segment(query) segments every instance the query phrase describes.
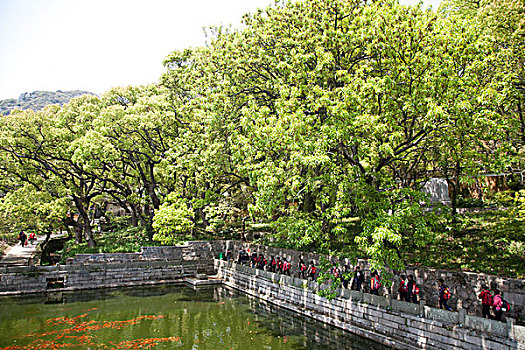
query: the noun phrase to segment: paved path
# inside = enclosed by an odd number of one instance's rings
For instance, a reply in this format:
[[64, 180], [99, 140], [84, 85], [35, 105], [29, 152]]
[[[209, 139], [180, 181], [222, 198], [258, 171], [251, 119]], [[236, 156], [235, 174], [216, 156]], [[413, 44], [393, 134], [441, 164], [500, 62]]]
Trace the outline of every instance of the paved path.
[[[30, 258], [39, 243], [44, 241], [46, 236], [42, 235], [43, 236], [37, 236], [37, 240], [33, 245], [28, 241], [27, 245], [24, 247], [21, 246], [19, 242], [14, 246], [8, 247], [3, 257], [0, 261], [0, 266], [27, 266]], [[59, 236], [60, 235], [51, 235], [52, 238]]]

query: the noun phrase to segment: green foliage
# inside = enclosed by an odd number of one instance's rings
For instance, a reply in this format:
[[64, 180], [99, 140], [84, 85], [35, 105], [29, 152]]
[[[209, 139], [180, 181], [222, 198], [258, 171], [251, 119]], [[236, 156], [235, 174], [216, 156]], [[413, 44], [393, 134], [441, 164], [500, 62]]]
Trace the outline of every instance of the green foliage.
[[144, 228], [136, 227], [129, 227], [118, 230], [96, 234], [95, 238], [97, 241], [97, 247], [89, 247], [87, 243], [76, 244], [72, 239], [66, 243], [62, 251], [57, 252], [61, 255], [61, 264], [65, 263], [66, 259], [70, 257], [74, 257], [77, 254], [102, 253], [125, 253], [140, 252], [141, 246], [147, 246], [156, 245], [156, 242], [150, 242]]
[[317, 282], [321, 287], [318, 293], [321, 296], [326, 298], [330, 300], [334, 299], [337, 295], [337, 290], [341, 285], [342, 280], [340, 276], [337, 277], [332, 274], [330, 270], [334, 264], [323, 256], [322, 255], [318, 265], [319, 270], [318, 275]]
[[155, 231], [153, 238], [153, 240], [160, 242], [167, 245], [175, 244], [183, 240], [191, 237], [191, 231], [194, 227], [194, 223], [191, 221], [192, 211], [189, 206], [187, 200], [171, 193], [167, 198], [165, 203], [162, 204], [155, 214], [153, 222], [153, 227]]
[[501, 191], [493, 193], [489, 192], [484, 198], [487, 205], [494, 205], [499, 207], [503, 207], [507, 208], [512, 207], [515, 205], [516, 192], [511, 190], [506, 191]]
[[408, 265], [420, 265], [439, 268], [477, 272], [500, 275], [516, 278], [525, 278], [525, 267], [523, 263], [524, 255], [523, 242], [525, 242], [525, 230], [521, 221], [517, 219], [512, 210], [487, 210], [481, 212], [458, 215], [453, 219], [445, 217], [441, 218], [432, 243], [424, 247], [417, 247], [410, 241], [405, 241], [401, 249]]
[[34, 231], [38, 234], [42, 234], [56, 230], [59, 226], [60, 221], [65, 217], [68, 207], [67, 199], [63, 198], [54, 198], [44, 191], [37, 191], [29, 186], [22, 186], [11, 192], [7, 193], [4, 197], [0, 198], [0, 213], [1, 217], [0, 224], [1, 233], [13, 236], [22, 230], [27, 231]]
[[462, 208], [481, 208], [484, 206], [484, 202], [482, 199], [469, 197], [463, 197], [462, 195], [458, 195], [457, 198], [457, 207]]
[[272, 227], [277, 233], [274, 235], [281, 241], [286, 241], [291, 247], [295, 247], [299, 249], [312, 248], [322, 248], [318, 246], [322, 241], [322, 232], [321, 228], [322, 224], [318, 219], [306, 213], [297, 212], [295, 215], [286, 216], [282, 216], [272, 223]]
[[515, 207], [513, 211], [518, 221], [525, 221], [525, 190], [521, 190], [515, 194], [514, 203], [515, 201]]
[[[40, 227], [52, 227], [54, 219], [64, 224], [67, 210], [80, 213], [84, 235], [93, 249], [90, 207], [119, 204], [130, 215], [132, 224], [144, 227], [151, 238], [168, 245], [200, 233], [235, 236], [247, 222], [269, 225], [276, 244], [354, 258], [369, 258], [387, 281], [390, 271], [404, 267], [404, 257], [418, 251], [427, 260], [425, 246], [451, 234], [453, 242], [472, 222], [436, 217], [420, 190], [429, 176], [443, 175], [450, 184], [453, 207], [475, 205], [460, 197], [461, 186], [487, 172], [523, 168], [523, 96], [522, 39], [523, 29], [523, 7], [517, 0], [505, 0], [505, 5], [452, 0], [438, 13], [392, 2], [361, 2], [346, 0], [306, 0], [281, 3], [245, 16], [242, 29], [213, 28], [208, 46], [174, 52], [165, 59], [166, 71], [156, 85], [112, 89], [100, 97], [83, 95], [61, 108], [55, 105], [38, 112], [20, 110], [0, 120], [1, 189], [6, 195], [1, 204], [4, 215], [18, 215]], [[502, 241], [504, 256], [511, 260], [522, 251], [521, 236]], [[5, 231], [15, 229], [16, 223], [5, 219]], [[472, 268], [458, 256], [458, 267]], [[20, 195], [20, 183], [28, 195]], [[443, 231], [433, 227], [441, 223]]]

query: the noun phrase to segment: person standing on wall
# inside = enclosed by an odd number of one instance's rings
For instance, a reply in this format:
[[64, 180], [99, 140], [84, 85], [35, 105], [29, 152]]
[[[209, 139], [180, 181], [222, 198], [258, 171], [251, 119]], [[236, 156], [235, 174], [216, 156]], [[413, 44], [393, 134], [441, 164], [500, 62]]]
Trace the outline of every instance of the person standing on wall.
[[449, 298], [450, 300], [451, 294], [449, 288], [444, 282], [444, 280], [440, 278], [438, 281], [438, 287], [439, 305], [440, 309], [449, 310], [447, 311], [452, 311], [452, 309], [447, 305]]
[[482, 291], [479, 293], [478, 298], [481, 299], [482, 305], [482, 314], [483, 318], [491, 318], [490, 309], [492, 307], [493, 303], [493, 297], [489, 290], [488, 286], [484, 285], [482, 287]]

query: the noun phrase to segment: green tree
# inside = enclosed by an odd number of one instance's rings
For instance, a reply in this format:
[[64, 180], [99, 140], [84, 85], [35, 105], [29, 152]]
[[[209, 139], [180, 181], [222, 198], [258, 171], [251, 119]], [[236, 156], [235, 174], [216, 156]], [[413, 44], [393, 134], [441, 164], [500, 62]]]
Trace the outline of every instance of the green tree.
[[[38, 183], [55, 198], [67, 197], [72, 201], [82, 220], [84, 237], [91, 248], [95, 246], [92, 230], [89, 209], [92, 199], [101, 194], [100, 185], [96, 177], [92, 176], [92, 169], [84, 164], [79, 156], [79, 146], [82, 142], [82, 138], [92, 129], [92, 120], [97, 116], [100, 109], [100, 102], [98, 97], [86, 95], [73, 100], [61, 110], [58, 106], [47, 107], [42, 112], [34, 112], [30, 111], [13, 113], [1, 120], [2, 126], [0, 148], [12, 163], [18, 164], [17, 168], [34, 174], [26, 180], [38, 189]], [[81, 242], [82, 236], [76, 236], [77, 241]], [[39, 177], [38, 181], [33, 180], [34, 176]], [[18, 176], [18, 180], [22, 180], [22, 176]]]

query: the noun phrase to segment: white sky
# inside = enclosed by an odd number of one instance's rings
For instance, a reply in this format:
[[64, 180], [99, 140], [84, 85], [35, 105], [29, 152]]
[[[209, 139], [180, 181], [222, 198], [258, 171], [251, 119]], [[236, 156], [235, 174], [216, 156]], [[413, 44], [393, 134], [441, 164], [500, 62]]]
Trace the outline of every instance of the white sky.
[[[156, 82], [164, 70], [162, 62], [171, 51], [203, 45], [205, 41], [203, 28], [213, 25], [238, 25], [244, 13], [268, 6], [273, 0], [74, 0], [0, 0], [0, 99], [17, 98], [21, 93], [39, 90], [85, 90], [100, 94], [115, 86], [139, 85]], [[425, 0], [424, 4], [437, 10], [440, 0]], [[416, 4], [417, 0], [401, 0], [405, 4]]]

